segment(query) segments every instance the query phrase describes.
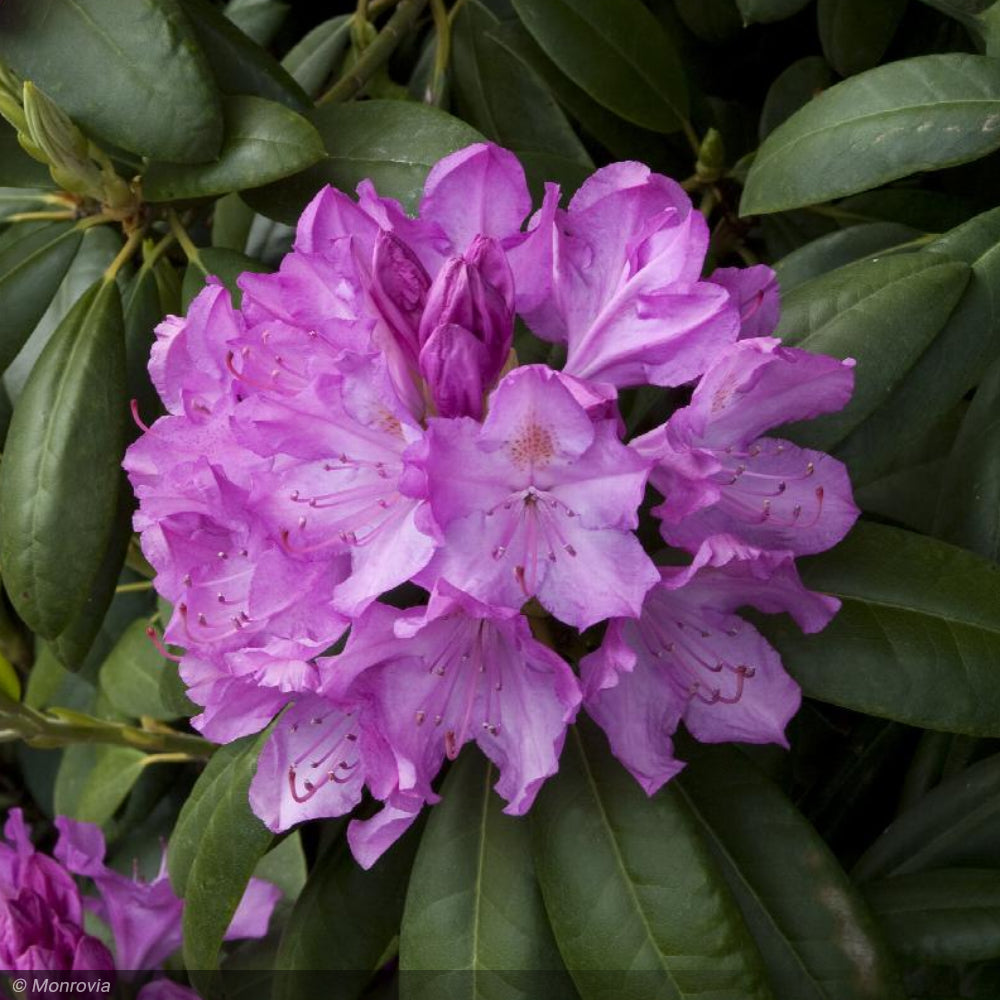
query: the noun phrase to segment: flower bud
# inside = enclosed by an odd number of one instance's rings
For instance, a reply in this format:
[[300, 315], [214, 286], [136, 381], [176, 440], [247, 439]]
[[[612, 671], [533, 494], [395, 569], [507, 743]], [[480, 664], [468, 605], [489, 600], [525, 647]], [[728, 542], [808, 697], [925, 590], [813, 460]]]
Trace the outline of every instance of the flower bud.
[[418, 351], [418, 328], [431, 281], [426, 271], [415, 255], [403, 242], [387, 231], [381, 230], [376, 238], [372, 263], [372, 296], [394, 339], [410, 364], [416, 365]]
[[513, 335], [513, 279], [503, 251], [494, 239], [479, 236], [473, 241], [465, 257], [452, 259], [446, 263], [430, 288], [419, 328], [420, 370], [429, 385], [439, 413], [444, 416], [482, 416], [482, 398], [498, 377], [508, 357]]

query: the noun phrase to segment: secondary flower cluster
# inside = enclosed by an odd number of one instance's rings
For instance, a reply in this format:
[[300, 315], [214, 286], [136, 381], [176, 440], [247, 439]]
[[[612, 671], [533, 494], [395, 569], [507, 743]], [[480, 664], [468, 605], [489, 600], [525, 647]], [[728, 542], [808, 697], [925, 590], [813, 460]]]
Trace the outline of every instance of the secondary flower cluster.
[[[669, 739], [681, 720], [699, 740], [779, 741], [800, 697], [773, 650], [735, 609], [789, 610], [808, 631], [824, 627], [838, 603], [801, 587], [793, 557], [836, 544], [857, 517], [845, 469], [832, 458], [765, 435], [773, 427], [841, 408], [852, 393], [852, 364], [783, 347], [774, 338], [778, 290], [769, 268], [723, 269], [702, 280], [709, 232], [680, 186], [634, 162], [597, 170], [563, 209], [553, 184], [534, 214], [521, 165], [507, 150], [481, 143], [442, 159], [430, 172], [416, 219], [363, 182], [356, 200], [327, 187], [300, 218], [293, 248], [274, 275], [243, 274], [239, 310], [219, 283], [208, 284], [183, 317], [161, 323], [149, 370], [168, 411], [130, 450], [125, 464], [141, 504], [135, 520], [159, 590], [175, 607], [164, 638], [185, 650], [179, 669], [202, 710], [193, 724], [221, 743], [261, 730], [282, 712], [261, 755], [251, 794], [253, 809], [276, 832], [308, 818], [348, 813], [367, 789], [385, 805], [373, 818], [351, 822], [349, 839], [359, 862], [368, 867], [437, 795], [432, 784], [443, 762], [473, 739], [499, 768], [497, 790], [515, 815], [527, 811], [543, 781], [556, 772], [565, 733], [581, 706], [604, 728], [619, 759], [651, 793], [679, 770]], [[643, 385], [694, 388], [665, 424], [629, 441], [618, 408], [618, 390]], [[635, 534], [648, 485], [663, 499], [649, 511], [666, 544], [690, 553], [690, 565], [657, 566]], [[547, 614], [586, 635], [579, 674], [544, 639]], [[519, 365], [512, 345], [516, 316], [564, 363]]]
[[[175, 896], [164, 869], [150, 882], [122, 874], [104, 865], [105, 841], [99, 827], [61, 817], [55, 819], [59, 834], [53, 858], [34, 849], [20, 808], [9, 811], [0, 845], [0, 967], [7, 971], [116, 971], [127, 974], [156, 971], [181, 944], [183, 902]], [[275, 885], [253, 878], [226, 934], [227, 939], [264, 937], [273, 910], [281, 894]], [[138, 993], [139, 1000], [198, 1000], [194, 991], [163, 977], [145, 983]], [[102, 922], [114, 947], [114, 957], [105, 943], [84, 929], [85, 910]], [[91, 879], [98, 896], [82, 896], [73, 875]]]

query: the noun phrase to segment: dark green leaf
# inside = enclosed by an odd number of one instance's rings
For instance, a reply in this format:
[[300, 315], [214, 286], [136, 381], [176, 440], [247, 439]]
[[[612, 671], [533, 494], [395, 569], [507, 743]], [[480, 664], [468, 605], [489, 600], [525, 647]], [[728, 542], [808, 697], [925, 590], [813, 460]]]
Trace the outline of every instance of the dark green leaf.
[[1000, 327], [1000, 208], [976, 217], [930, 244], [926, 249], [966, 263], [972, 267], [971, 280], [947, 323], [889, 396], [870, 417], [845, 440], [838, 452], [862, 481], [885, 469], [892, 454], [908, 446], [961, 400], [1000, 353], [996, 332]]
[[544, 4], [514, 0], [514, 6], [522, 22], [544, 51], [566, 75], [598, 102], [634, 124], [660, 132], [671, 132], [682, 128], [687, 115], [688, 101], [686, 81], [672, 41], [656, 18], [637, 0], [619, 0], [611, 5], [604, 0], [552, 0]]
[[[353, 1000], [362, 994], [399, 931], [409, 874], [420, 833], [413, 829], [396, 844], [367, 872], [355, 861], [344, 836], [333, 842], [318, 860], [286, 924], [276, 962], [278, 968], [296, 971], [297, 975], [281, 976], [276, 983], [275, 1000], [309, 1000], [319, 994], [340, 1000]], [[331, 905], [332, 900], [350, 900], [350, 906]], [[317, 975], [305, 976], [303, 970], [313, 970]]]
[[[162, 410], [162, 405], [148, 374], [150, 351], [155, 338], [155, 328], [167, 312], [177, 311], [173, 309], [164, 308], [157, 279], [156, 268], [141, 266], [127, 285], [123, 294], [128, 398], [135, 401], [140, 415], [149, 425]], [[134, 421], [130, 421], [129, 438], [137, 437], [141, 430]], [[161, 258], [160, 267], [171, 267]]]
[[698, 757], [683, 771], [679, 785], [690, 803], [762, 955], [776, 1000], [890, 1000], [903, 997], [902, 986], [866, 905], [823, 840], [784, 794], [737, 751], [720, 747]]
[[199, 248], [197, 260], [190, 263], [184, 274], [181, 292], [182, 306], [186, 310], [191, 301], [204, 286], [206, 277], [213, 276], [219, 279], [231, 293], [235, 307], [239, 307], [242, 294], [236, 282], [239, 275], [245, 272], [264, 273], [271, 270], [259, 261], [238, 252], [219, 247]]
[[286, 180], [246, 194], [246, 200], [259, 211], [275, 219], [294, 225], [304, 207], [325, 183], [351, 193], [361, 180], [371, 177], [381, 195], [397, 198], [408, 209], [416, 208], [427, 172], [440, 158], [462, 147], [483, 140], [483, 136], [460, 120], [429, 106], [400, 101], [372, 100], [338, 105], [325, 105], [310, 113], [309, 118], [318, 130], [327, 149], [327, 157], [316, 165]]
[[820, 56], [807, 56], [794, 62], [776, 77], [768, 90], [761, 113], [759, 132], [761, 141], [792, 115], [820, 94], [833, 83], [834, 75], [825, 60]]
[[540, 192], [545, 180], [559, 182], [569, 195], [593, 169], [592, 161], [561, 110], [541, 80], [526, 63], [514, 56], [487, 33], [500, 23], [479, 0], [467, 0], [455, 20], [452, 35], [455, 97], [459, 114], [488, 138], [512, 150], [522, 161], [534, 181], [533, 187]]
[[38, 85], [83, 128], [135, 154], [180, 162], [204, 162], [217, 154], [222, 136], [221, 110], [208, 62], [196, 44], [176, 0], [61, 0], [6, 0], [0, 7], [0, 58], [22, 77]]
[[970, 278], [971, 270], [966, 264], [930, 254], [917, 253], [858, 261], [796, 287], [785, 299], [778, 334], [788, 342], [813, 352], [857, 360], [854, 395], [844, 410], [797, 426], [796, 439], [822, 450], [831, 450], [886, 400], [942, 328]]
[[323, 140], [305, 118], [277, 103], [253, 96], [227, 97], [224, 102], [225, 137], [218, 161], [194, 165], [159, 162], [150, 164], [143, 176], [143, 197], [152, 202], [199, 198], [266, 184], [302, 170], [324, 157]]
[[5, 121], [0, 121], [0, 185], [18, 188], [44, 188], [54, 186], [48, 168], [25, 153], [18, 141], [16, 131]]
[[217, 968], [222, 940], [256, 866], [271, 845], [274, 837], [251, 811], [248, 796], [259, 752], [269, 730], [259, 736], [242, 739], [219, 749], [197, 782], [181, 812], [170, 841], [168, 856], [169, 872], [175, 891], [185, 899], [183, 922], [185, 962], [189, 970], [204, 970], [195, 979], [195, 985], [203, 996], [218, 990], [218, 980], [209, 973]]
[[763, 626], [781, 654], [784, 663], [808, 696], [870, 714], [918, 726], [973, 735], [1000, 736], [1000, 567], [963, 550], [901, 529], [862, 523], [835, 550], [803, 562], [803, 578], [809, 587], [840, 597], [844, 604], [832, 623], [818, 635], [807, 636], [785, 621], [768, 620]]
[[321, 23], [300, 40], [283, 58], [282, 65], [308, 95], [314, 97], [318, 95], [345, 53], [349, 44], [351, 15], [344, 14], [330, 19]]
[[953, 866], [1000, 868], [1000, 755], [994, 755], [979, 762], [944, 781], [899, 815], [860, 859], [853, 873], [860, 880], [869, 881], [889, 876]]
[[40, 635], [51, 638], [63, 631], [85, 601], [88, 590], [98, 571], [114, 526], [127, 415], [123, 321], [117, 284], [100, 280], [72, 308], [44, 349], [16, 403], [0, 475], [0, 558], [9, 595], [22, 618]]
[[148, 756], [141, 751], [126, 747], [80, 744], [66, 748], [56, 778], [54, 805], [56, 813], [79, 821], [105, 825], [119, 808], [142, 773]]
[[21, 226], [14, 226], [10, 231], [12, 241], [0, 251], [0, 293], [4, 306], [0, 314], [0, 370], [6, 369], [17, 355], [45, 312], [70, 266], [80, 245], [82, 233], [69, 222], [54, 222], [28, 231], [22, 238], [13, 240]]
[[100, 670], [100, 685], [109, 700], [120, 713], [134, 719], [147, 716], [157, 719], [169, 719], [174, 717], [169, 707], [164, 703], [161, 693], [161, 683], [166, 664], [162, 655], [158, 652], [147, 634], [148, 619], [140, 619], [133, 622], [125, 631]]
[[951, 454], [947, 460], [944, 476], [949, 488], [940, 495], [934, 519], [934, 533], [1000, 564], [1000, 362], [996, 362], [977, 389], [960, 429]]
[[781, 259], [775, 266], [782, 293], [785, 294], [804, 282], [852, 262], [877, 255], [881, 252], [908, 242], [920, 236], [919, 231], [894, 223], [876, 222], [857, 225], [830, 233], [799, 248]]
[[786, 19], [792, 16], [805, 7], [809, 0], [736, 0], [736, 4], [743, 17], [744, 23], [748, 25], [757, 22], [772, 22]]
[[218, 86], [222, 93], [230, 95], [251, 95], [279, 102], [297, 111], [303, 111], [311, 105], [308, 97], [284, 68], [269, 54], [237, 28], [208, 0], [180, 0], [185, 15], [191, 25], [200, 47], [206, 55]]
[[704, 41], [714, 44], [721, 44], [731, 40], [739, 34], [741, 26], [741, 17], [732, 0], [676, 0], [677, 13], [689, 30]]
[[84, 667], [99, 635], [107, 613], [115, 595], [115, 589], [120, 576], [131, 534], [132, 495], [123, 473], [120, 477], [117, 506], [113, 529], [96, 574], [88, 589], [86, 599], [64, 630], [50, 642], [51, 651], [68, 670], [77, 671]]
[[225, 16], [260, 47], [269, 45], [289, 13], [290, 5], [272, 0], [230, 0], [224, 10]]
[[211, 246], [238, 252], [244, 252], [255, 214], [235, 192], [218, 199], [213, 209]]
[[896, 876], [869, 884], [865, 891], [871, 905], [881, 922], [890, 943], [897, 952], [913, 960], [937, 963], [956, 963], [982, 961], [1000, 958], [1000, 871], [989, 869], [945, 869]]
[[881, 0], [873, 4], [868, 0], [818, 0], [818, 15], [820, 39], [826, 59], [842, 76], [850, 76], [872, 68], [878, 64], [889, 45], [907, 6], [909, 0]]
[[603, 740], [589, 732], [585, 743], [579, 727], [569, 731], [558, 774], [544, 785], [531, 812], [538, 879], [559, 948], [583, 999], [625, 997], [635, 1000], [712, 996], [715, 1000], [746, 1000], [769, 997], [756, 951], [725, 884], [699, 834], [697, 821], [679, 791], [669, 785], [650, 799], [612, 758]]
[[953, 53], [923, 56], [887, 64], [840, 83], [815, 98], [767, 137], [750, 168], [740, 207], [742, 214], [763, 214], [812, 204], [875, 187], [914, 173], [962, 163], [981, 157], [1000, 146], [1000, 62], [981, 56]]
[[412, 872], [400, 936], [400, 967], [403, 972], [422, 972], [411, 977], [405, 992], [410, 1000], [421, 997], [475, 998], [500, 994], [510, 998], [536, 996], [539, 977], [532, 974], [545, 972], [545, 997], [576, 997], [570, 977], [557, 975], [563, 965], [548, 922], [535, 875], [527, 818], [503, 816], [501, 801], [492, 788], [498, 776], [494, 768], [477, 752], [465, 753], [449, 774], [442, 793], [443, 801], [431, 813]]

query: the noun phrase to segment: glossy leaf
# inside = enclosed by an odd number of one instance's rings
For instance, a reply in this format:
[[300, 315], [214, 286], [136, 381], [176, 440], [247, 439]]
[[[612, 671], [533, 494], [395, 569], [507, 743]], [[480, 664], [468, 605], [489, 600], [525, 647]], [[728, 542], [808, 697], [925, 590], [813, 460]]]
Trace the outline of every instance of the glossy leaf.
[[79, 744], [67, 748], [64, 752], [56, 780], [54, 806], [56, 813], [70, 818], [103, 826], [110, 821], [141, 775], [147, 759], [146, 753], [128, 747]]
[[[419, 838], [419, 830], [410, 831], [367, 872], [356, 863], [343, 836], [333, 842], [316, 862], [287, 922], [276, 959], [277, 968], [296, 971], [296, 975], [280, 976], [276, 982], [275, 1000], [306, 1000], [320, 993], [342, 1000], [361, 996], [398, 934], [403, 911], [407, 882]], [[351, 900], [350, 906], [331, 906], [331, 900]]]
[[[813, 204], [878, 186], [919, 171], [936, 169], [976, 159], [1000, 147], [1000, 63], [987, 57], [952, 53], [929, 55], [881, 66], [838, 84], [815, 98], [766, 138], [750, 168], [740, 207], [741, 214], [762, 214]], [[849, 143], [851, 156], [841, 155]]]
[[[0, 312], [0, 370], [6, 369], [17, 355], [45, 312], [70, 266], [80, 245], [82, 233], [69, 222], [55, 222], [31, 230], [21, 238], [5, 246], [0, 253], [0, 295], [5, 306]], [[11, 231], [13, 236], [20, 227], [15, 226]]]
[[453, 85], [458, 113], [489, 139], [512, 150], [522, 162], [540, 193], [544, 181], [558, 181], [568, 196], [593, 169], [592, 161], [561, 110], [542, 82], [526, 63], [516, 59], [488, 34], [500, 23], [479, 0], [467, 0], [455, 19], [452, 34], [454, 78]]
[[478, 998], [499, 995], [512, 998], [537, 996], [541, 985], [547, 998], [576, 997], [573, 985], [565, 971], [550, 928], [535, 875], [528, 818], [503, 816], [502, 802], [492, 789], [498, 777], [495, 769], [477, 752], [464, 754], [445, 781], [442, 803], [432, 810], [412, 871], [400, 935], [400, 962], [406, 999], [441, 996]]
[[283, 58], [282, 65], [307, 94], [314, 97], [318, 95], [347, 50], [350, 40], [350, 15], [343, 14], [322, 22], [300, 40]]
[[115, 283], [99, 280], [75, 305], [48, 342], [17, 401], [7, 441], [0, 480], [0, 554], [9, 595], [22, 618], [39, 634], [50, 639], [63, 631], [86, 599], [87, 590], [97, 573], [114, 526], [127, 414], [123, 326], [119, 293]]
[[801, 563], [806, 585], [841, 598], [843, 606], [830, 625], [819, 634], [806, 636], [788, 622], [770, 618], [762, 624], [781, 654], [784, 664], [808, 696], [876, 716], [927, 728], [984, 736], [1000, 736], [1000, 567], [954, 546], [896, 528], [862, 523], [835, 550]]
[[116, 0], [6, 0], [0, 7], [0, 59], [23, 78], [34, 82], [83, 128], [135, 154], [180, 162], [197, 162], [211, 159], [218, 152], [222, 134], [221, 108], [208, 62], [194, 40], [177, 0], [131, 0], [126, 5]]
[[878, 408], [907, 374], [943, 326], [971, 276], [969, 265], [930, 254], [910, 254], [860, 261], [798, 286], [785, 298], [778, 332], [787, 342], [817, 353], [857, 360], [853, 398], [842, 411], [797, 426], [797, 438], [815, 448], [831, 450]]
[[619, 0], [611, 5], [604, 0], [552, 0], [544, 4], [514, 0], [514, 6], [521, 21], [546, 53], [566, 75], [598, 102], [634, 124], [662, 132], [672, 132], [681, 128], [687, 116], [688, 100], [686, 81], [672, 41], [656, 18], [637, 0]]
[[426, 175], [437, 160], [449, 153], [472, 143], [483, 141], [482, 135], [460, 120], [429, 106], [400, 101], [371, 100], [339, 105], [325, 105], [310, 113], [309, 119], [318, 130], [326, 147], [327, 157], [312, 167], [286, 180], [245, 194], [246, 200], [259, 211], [279, 221], [294, 225], [304, 207], [325, 183], [351, 193], [362, 179], [371, 178], [381, 195], [397, 198], [410, 211], [416, 207]]
[[700, 836], [697, 820], [679, 792], [669, 785], [650, 799], [610, 755], [604, 739], [590, 732], [582, 739], [579, 725], [568, 735], [558, 774], [544, 785], [531, 813], [537, 873], [557, 944], [583, 1000], [598, 998], [685, 998], [708, 994], [718, 1000], [746, 1000], [769, 997], [758, 956], [727, 887]]
[[899, 875], [866, 885], [866, 895], [880, 921], [892, 948], [909, 959], [937, 963], [956, 963], [982, 961], [1000, 958], [1000, 872], [992, 869], [956, 868]]
[[942, 782], [900, 814], [862, 856], [852, 873], [857, 879], [867, 882], [885, 877], [946, 867], [1000, 867], [1000, 755], [994, 755], [976, 763]]
[[702, 826], [705, 838], [739, 906], [763, 958], [776, 1000], [898, 1000], [904, 996], [899, 976], [864, 901], [823, 840], [780, 789], [733, 748], [712, 748], [696, 758], [681, 775], [680, 787]]
[[273, 835], [251, 811], [248, 796], [258, 754], [268, 731], [257, 737], [246, 738], [219, 749], [203, 772], [182, 809], [169, 844], [168, 865], [173, 889], [186, 900], [183, 921], [185, 963], [189, 970], [204, 970], [194, 980], [201, 995], [212, 995], [219, 987], [219, 981], [209, 973], [217, 968], [222, 940], [257, 864], [273, 843]]
[[928, 245], [926, 249], [966, 263], [972, 268], [971, 279], [949, 320], [891, 394], [870, 417], [845, 440], [838, 453], [864, 481], [887, 467], [892, 454], [910, 445], [966, 395], [1000, 353], [995, 332], [1000, 326], [1000, 208], [974, 218]]
[[748, 25], [757, 22], [767, 23], [786, 19], [798, 13], [810, 0], [736, 0], [736, 4], [743, 17], [744, 23]]
[[308, 97], [286, 70], [269, 54], [240, 30], [207, 0], [180, 0], [185, 15], [191, 26], [200, 48], [204, 51], [218, 87], [224, 95], [252, 95], [281, 103], [300, 112], [309, 106]]
[[125, 716], [136, 719], [147, 716], [157, 719], [169, 719], [174, 717], [169, 707], [164, 703], [161, 691], [161, 683], [166, 664], [163, 657], [156, 649], [147, 634], [148, 619], [135, 620], [125, 631], [100, 669], [100, 686], [113, 706]]
[[792, 115], [821, 93], [833, 83], [834, 76], [829, 65], [821, 56], [807, 56], [794, 62], [776, 77], [768, 90], [761, 113], [759, 133], [762, 140]]
[[277, 103], [256, 96], [228, 97], [224, 102], [225, 138], [217, 161], [209, 164], [188, 165], [159, 162], [151, 164], [142, 177], [143, 197], [153, 202], [205, 197], [262, 185], [305, 169], [324, 156], [321, 137], [305, 118]]
[[289, 13], [289, 5], [275, 0], [229, 0], [224, 10], [225, 16], [260, 47], [269, 45]]
[[827, 61], [843, 76], [850, 76], [872, 68], [878, 64], [889, 45], [908, 4], [908, 0], [881, 0], [877, 4], [865, 0], [818, 0], [817, 6], [820, 38]]
[[883, 251], [903, 245], [920, 236], [917, 230], [895, 223], [876, 222], [857, 225], [825, 235], [783, 257], [774, 267], [783, 296], [806, 281], [858, 260], [877, 256]]

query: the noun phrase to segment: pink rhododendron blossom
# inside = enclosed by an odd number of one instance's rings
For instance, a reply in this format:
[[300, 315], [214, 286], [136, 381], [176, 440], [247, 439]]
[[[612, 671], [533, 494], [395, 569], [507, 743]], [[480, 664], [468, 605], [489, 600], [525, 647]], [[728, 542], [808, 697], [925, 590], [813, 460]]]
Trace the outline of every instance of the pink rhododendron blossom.
[[824, 453], [799, 447], [783, 439], [760, 436], [766, 429], [843, 408], [853, 388], [853, 364], [783, 346], [774, 337], [743, 340], [722, 354], [701, 379], [688, 406], [676, 411], [667, 423], [633, 442], [633, 448], [656, 462], [650, 481], [666, 499], [653, 513], [660, 517], [663, 537], [670, 543], [695, 551], [704, 539], [720, 533], [731, 533], [761, 548], [787, 549], [802, 554], [826, 550], [845, 536], [858, 516], [845, 466]]
[[[348, 840], [359, 862], [368, 867], [438, 798], [438, 776], [466, 743], [474, 742], [494, 762], [507, 812], [521, 816], [556, 770], [565, 736], [581, 705], [605, 728], [613, 751], [651, 794], [679, 768], [669, 739], [682, 721], [697, 739], [780, 743], [800, 696], [773, 649], [734, 611], [746, 603], [768, 612], [791, 610], [807, 631], [823, 627], [837, 603], [801, 588], [794, 555], [822, 551], [842, 538], [857, 517], [845, 469], [837, 460], [764, 433], [844, 406], [852, 392], [852, 364], [779, 346], [775, 274], [764, 266], [704, 273], [708, 227], [679, 185], [634, 162], [599, 169], [563, 207], [552, 183], [534, 214], [522, 167], [511, 153], [484, 142], [458, 151], [431, 168], [415, 216], [364, 181], [354, 198], [328, 187], [318, 193], [299, 219], [293, 248], [273, 274], [243, 274], [239, 310], [218, 283], [209, 282], [182, 318], [170, 317], [159, 326], [150, 369], [167, 411], [129, 450], [125, 464], [140, 504], [134, 521], [161, 594], [174, 605], [163, 639], [183, 651], [179, 670], [201, 712], [191, 722], [210, 739], [227, 742], [272, 726], [249, 791], [253, 810], [276, 833], [308, 819], [349, 814], [368, 796], [380, 804], [348, 824]], [[644, 385], [677, 387], [684, 404], [652, 431], [618, 399], [619, 388]], [[656, 564], [656, 517], [666, 543], [682, 551]], [[519, 364], [518, 352], [534, 358], [566, 355], [564, 364]]]
[[[182, 942], [181, 922], [184, 904], [174, 893], [166, 873], [164, 852], [160, 873], [150, 882], [120, 873], [104, 864], [105, 842], [100, 827], [58, 816], [55, 821], [60, 835], [52, 858], [33, 849], [20, 809], [10, 810], [4, 829], [8, 843], [0, 842], [0, 960], [8, 970], [111, 971], [132, 974], [158, 970]], [[226, 933], [226, 940], [263, 937], [282, 891], [267, 881], [252, 879]], [[147, 1000], [151, 997], [195, 998], [194, 991], [164, 979], [145, 984], [138, 995]], [[102, 942], [82, 930], [85, 910], [95, 915], [108, 929], [114, 945], [114, 956]], [[87, 878], [98, 895], [82, 894], [72, 876]]]

